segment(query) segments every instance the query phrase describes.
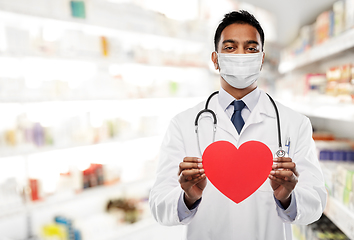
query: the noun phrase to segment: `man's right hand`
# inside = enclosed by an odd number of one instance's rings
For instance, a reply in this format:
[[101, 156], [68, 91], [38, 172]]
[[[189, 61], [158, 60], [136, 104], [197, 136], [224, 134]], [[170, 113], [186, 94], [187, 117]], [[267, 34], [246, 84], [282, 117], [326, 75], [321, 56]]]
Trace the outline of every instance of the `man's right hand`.
[[195, 202], [202, 197], [202, 193], [205, 187], [207, 182], [202, 163], [202, 159], [194, 157], [185, 157], [179, 165], [179, 172], [178, 172], [180, 184], [185, 193], [184, 195], [184, 199], [186, 206], [190, 209]]

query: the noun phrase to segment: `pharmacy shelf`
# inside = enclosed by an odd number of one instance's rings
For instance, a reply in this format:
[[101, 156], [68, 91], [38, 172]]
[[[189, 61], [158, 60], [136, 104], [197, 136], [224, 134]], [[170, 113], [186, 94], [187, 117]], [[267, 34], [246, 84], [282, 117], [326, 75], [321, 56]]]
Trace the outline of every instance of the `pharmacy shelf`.
[[[161, 115], [161, 108], [159, 107], [166, 106], [172, 104], [176, 104], [177, 108], [180, 104], [184, 108], [192, 106], [204, 100], [208, 96], [197, 96], [191, 97], [185, 96], [187, 97], [172, 97], [150, 98], [118, 98], [96, 99], [92, 98], [64, 99], [36, 99], [28, 100], [20, 99], [8, 101], [5, 100], [0, 102], [0, 107], [4, 104], [15, 103], [27, 105], [32, 104], [48, 103], [65, 104], [64, 106], [70, 105], [74, 104], [75, 106], [79, 105], [85, 109], [88, 109], [93, 104], [97, 105], [98, 104], [106, 105], [107, 104], [119, 104], [116, 108], [117, 110], [121, 106], [126, 106], [130, 108], [133, 108], [139, 105], [143, 109], [139, 109], [140, 112], [144, 110], [143, 108], [149, 105], [153, 104], [155, 110], [157, 111], [152, 111], [150, 115], [155, 115], [158, 111]], [[138, 115], [144, 115], [144, 113]]]
[[102, 146], [102, 145], [116, 143], [129, 141], [142, 139], [149, 138], [160, 137], [156, 135], [156, 136], [137, 137], [125, 138], [117, 138], [100, 142], [95, 143], [81, 144], [71, 144], [59, 146], [45, 146], [37, 147], [33, 145], [30, 145], [17, 148], [9, 148], [5, 150], [1, 150], [0, 153], [1, 158], [11, 157], [16, 156], [22, 156], [40, 153], [50, 152], [53, 151], [57, 151], [75, 148], [82, 148], [83, 150], [87, 148], [87, 147]]
[[349, 102], [341, 102], [339, 98], [322, 95], [315, 96], [317, 97], [305, 96], [298, 97], [291, 99], [285, 99], [277, 98], [277, 102], [278, 101], [288, 107], [305, 115], [312, 117], [317, 117], [337, 120], [350, 121], [350, 122], [354, 121], [354, 104]]
[[142, 32], [134, 31], [121, 30], [113, 27], [95, 24], [96, 23], [91, 23], [86, 20], [71, 18], [70, 20], [66, 19], [62, 19], [53, 17], [33, 15], [29, 13], [28, 14], [17, 12], [0, 10], [0, 19], [4, 21], [9, 20], [11, 21], [20, 19], [31, 23], [40, 24], [38, 25], [52, 24], [55, 26], [66, 29], [70, 29], [83, 31], [100, 36], [116, 36], [121, 37], [127, 39], [139, 39], [142, 41], [156, 42], [159, 45], [176, 45], [188, 47], [188, 49], [192, 49], [194, 47], [199, 49], [203, 47], [203, 43], [187, 39], [178, 38], [146, 33]]
[[91, 197], [102, 196], [108, 193], [116, 193], [123, 190], [133, 186], [142, 185], [146, 186], [147, 189], [152, 186], [154, 179], [140, 179], [135, 181], [123, 183], [119, 182], [111, 185], [106, 185], [98, 186], [82, 190], [81, 192], [77, 193], [74, 191], [68, 191], [64, 193], [60, 193], [44, 198], [46, 199], [39, 200], [25, 204], [21, 203], [16, 204], [16, 205], [0, 207], [1, 210], [0, 215], [0, 220], [15, 215], [23, 215], [37, 210], [44, 209], [56, 206], [72, 201], [84, 201], [91, 198]]
[[354, 212], [349, 210], [349, 209], [337, 200], [330, 196], [329, 196], [326, 207], [324, 212], [327, 217], [339, 228], [346, 234], [349, 239], [354, 239]]
[[334, 56], [336, 54], [354, 47], [354, 29], [350, 29], [336, 37], [331, 38], [321, 44], [314, 46], [310, 49], [292, 58], [286, 59], [281, 59], [278, 69], [280, 73], [284, 74], [294, 70], [308, 65], [316, 62], [323, 59]]
[[[117, 226], [116, 230], [110, 231], [104, 232], [106, 233], [99, 235], [100, 239], [105, 240], [109, 240], [126, 239], [130, 239], [129, 237], [134, 234], [138, 232], [146, 232], [150, 229], [155, 227], [157, 223], [153, 218], [154, 217], [150, 217], [145, 219], [140, 220], [137, 222], [132, 224], [121, 226]], [[87, 240], [92, 240], [97, 239], [93, 237]]]
[[[152, 216], [141, 220], [133, 224], [127, 225], [121, 228], [118, 227], [117, 229], [109, 233], [106, 233], [105, 236], [100, 237], [99, 239], [104, 240], [144, 240], [148, 239], [161, 240], [169, 239], [170, 240], [179, 240], [184, 238], [185, 229], [185, 225], [173, 226], [165, 226], [158, 224]], [[88, 240], [94, 240], [94, 238]]]
[[[65, 101], [55, 102], [57, 107], [61, 109], [68, 109], [76, 104], [74, 108], [75, 111], [88, 111], [92, 109], [92, 105], [97, 105], [96, 107], [100, 108], [103, 107], [107, 109], [120, 109], [120, 113], [124, 116], [131, 113], [131, 109], [139, 109], [139, 116], [163, 116], [170, 119], [176, 114], [184, 110], [189, 106], [192, 106], [197, 104], [205, 99], [204, 95], [203, 97], [168, 98], [125, 99], [119, 100], [101, 100], [93, 101], [95, 100], [83, 101]], [[124, 137], [118, 137], [100, 142], [96, 143], [77, 143], [79, 144], [72, 143], [56, 146], [57, 145], [39, 147], [29, 144], [23, 146], [0, 148], [0, 157], [8, 157], [33, 154], [73, 148], [82, 148], [114, 143], [130, 141], [145, 138], [151, 138], [158, 137], [158, 134], [150, 136], [131, 135]], [[26, 104], [38, 104], [35, 102], [33, 103], [23, 103]], [[41, 105], [38, 105], [39, 108], [44, 109]], [[174, 106], [172, 110], [170, 106]], [[160, 110], [164, 109], [163, 112]], [[41, 104], [42, 102], [37, 102]], [[1, 110], [1, 103], [0, 108]]]
[[[21, 60], [27, 59], [39, 61], [52, 61], [52, 65], [57, 65], [60, 69], [59, 63], [79, 63], [90, 64], [99, 68], [101, 66], [107, 66], [107, 70], [110, 71], [109, 68], [114, 67], [133, 67], [137, 70], [143, 69], [149, 67], [150, 69], [154, 69], [153, 72], [157, 72], [169, 70], [180, 71], [187, 69], [199, 70], [203, 71], [206, 70], [210, 71], [210, 66], [205, 63], [192, 62], [184, 63], [183, 62], [172, 64], [174, 63], [150, 62], [142, 62], [136, 61], [130, 58], [124, 57], [120, 58], [114, 57], [105, 57], [101, 55], [97, 54], [89, 55], [76, 55], [70, 56], [63, 54], [59, 53], [52, 55], [48, 55], [47, 53], [37, 54], [32, 54], [28, 53], [24, 54], [3, 53], [0, 55], [0, 59], [5, 63], [14, 63], [10, 65], [11, 69], [15, 69], [20, 72], [23, 66], [19, 64], [21, 64]], [[17, 66], [13, 65], [17, 64]]]

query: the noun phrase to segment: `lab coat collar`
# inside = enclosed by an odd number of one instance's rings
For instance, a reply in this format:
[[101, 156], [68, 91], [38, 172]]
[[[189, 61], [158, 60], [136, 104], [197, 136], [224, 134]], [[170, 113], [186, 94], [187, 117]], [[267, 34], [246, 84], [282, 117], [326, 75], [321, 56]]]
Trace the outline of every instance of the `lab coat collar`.
[[270, 100], [266, 93], [262, 90], [261, 89], [261, 94], [257, 105], [256, 108], [258, 108], [261, 115], [262, 114], [263, 114], [269, 117], [276, 118], [276, 112], [273, 105]]
[[240, 134], [240, 137], [242, 134], [250, 125], [259, 123], [261, 122], [267, 117], [275, 118], [275, 111], [273, 106], [270, 100], [264, 91], [261, 91], [261, 93], [257, 104], [251, 113], [249, 117], [245, 123]]
[[[260, 93], [261, 95], [261, 91], [257, 86], [253, 91], [248, 94], [241, 99], [238, 99], [243, 101], [250, 112], [252, 112], [257, 104], [259, 99]], [[230, 104], [232, 104], [234, 100], [237, 100], [232, 95], [227, 92], [221, 87], [219, 91], [218, 100], [219, 98], [219, 103], [223, 110], [226, 111]]]

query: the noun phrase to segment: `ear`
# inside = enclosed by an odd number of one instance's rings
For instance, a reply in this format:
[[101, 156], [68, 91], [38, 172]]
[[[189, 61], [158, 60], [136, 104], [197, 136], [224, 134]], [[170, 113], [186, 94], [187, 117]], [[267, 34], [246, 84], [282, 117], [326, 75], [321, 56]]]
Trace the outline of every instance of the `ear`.
[[219, 68], [218, 61], [218, 57], [216, 52], [214, 52], [216, 51], [212, 52], [211, 59], [213, 62], [215, 69], [218, 70]]

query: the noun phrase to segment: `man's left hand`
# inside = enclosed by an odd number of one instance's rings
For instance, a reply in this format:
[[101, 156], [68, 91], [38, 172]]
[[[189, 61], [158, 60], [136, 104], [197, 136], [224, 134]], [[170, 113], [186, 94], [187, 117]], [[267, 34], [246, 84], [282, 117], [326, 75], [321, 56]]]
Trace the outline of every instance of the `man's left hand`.
[[290, 199], [291, 194], [295, 187], [298, 181], [299, 174], [296, 169], [296, 165], [291, 158], [287, 157], [281, 157], [273, 159], [273, 163], [272, 170], [270, 173], [269, 178], [271, 183], [271, 187], [273, 188], [275, 198], [279, 200], [282, 204], [285, 209], [290, 205]]

